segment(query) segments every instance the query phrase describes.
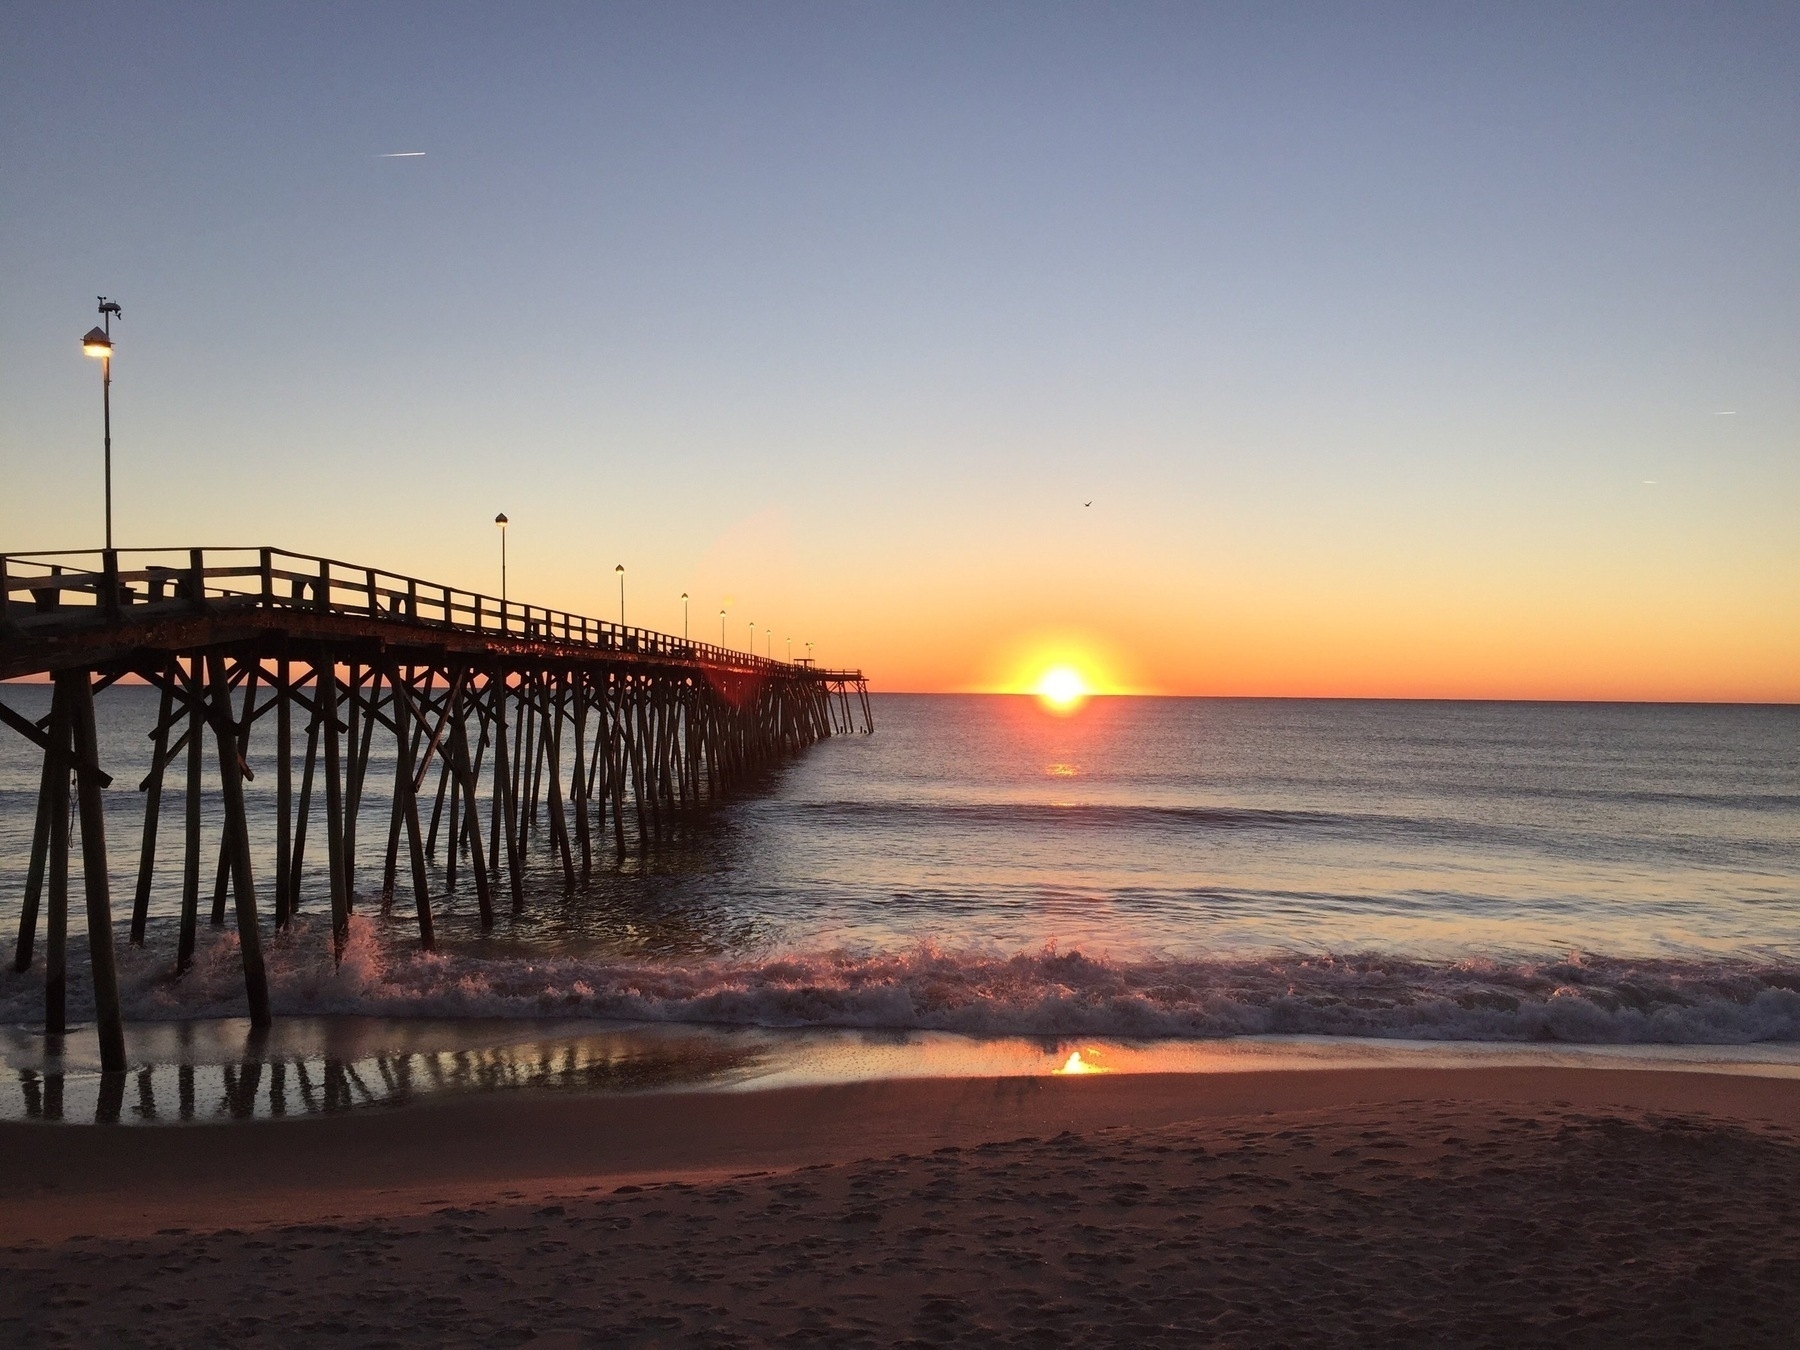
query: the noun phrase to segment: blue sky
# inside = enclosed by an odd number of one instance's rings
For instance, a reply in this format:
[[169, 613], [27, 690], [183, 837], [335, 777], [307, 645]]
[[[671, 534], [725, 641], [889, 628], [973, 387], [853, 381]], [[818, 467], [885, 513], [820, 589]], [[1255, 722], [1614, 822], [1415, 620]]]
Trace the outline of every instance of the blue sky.
[[892, 688], [995, 684], [1038, 643], [1086, 642], [1121, 685], [1189, 691], [1800, 697], [1800, 268], [1800, 12], [1791, 5], [395, 5], [11, 6], [0, 20], [0, 536], [9, 550], [98, 542], [98, 375], [75, 349], [101, 291], [123, 303], [114, 393], [120, 543], [271, 542], [491, 589], [496, 510], [513, 518], [513, 593], [609, 613], [613, 564], [626, 562], [634, 621], [678, 625], [680, 591], [870, 668]]

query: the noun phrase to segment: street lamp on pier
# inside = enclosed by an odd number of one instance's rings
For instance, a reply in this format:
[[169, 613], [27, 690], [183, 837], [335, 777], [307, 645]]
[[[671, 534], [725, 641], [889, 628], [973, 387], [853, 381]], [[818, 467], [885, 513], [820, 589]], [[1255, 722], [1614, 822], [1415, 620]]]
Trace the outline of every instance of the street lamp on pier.
[[500, 532], [501, 578], [501, 596], [503, 607], [507, 599], [507, 556], [506, 537], [508, 517], [502, 512], [495, 517], [495, 523]]
[[722, 607], [719, 613], [721, 624], [721, 641], [720, 645], [722, 649], [727, 646], [726, 621], [726, 617], [727, 611]]
[[110, 319], [116, 315], [122, 317], [120, 306], [100, 295], [98, 309], [105, 326], [92, 328], [82, 339], [84, 353], [100, 360], [102, 364], [103, 390], [104, 484], [105, 517], [105, 548], [110, 552], [113, 548], [110, 413], [110, 361], [113, 349], [110, 339]]
[[615, 570], [618, 576], [620, 601], [620, 628], [625, 627], [625, 569], [622, 563], [616, 566]]
[[689, 639], [689, 594], [683, 591], [681, 598], [684, 607], [683, 612], [684, 616], [683, 623], [683, 634], [684, 642]]

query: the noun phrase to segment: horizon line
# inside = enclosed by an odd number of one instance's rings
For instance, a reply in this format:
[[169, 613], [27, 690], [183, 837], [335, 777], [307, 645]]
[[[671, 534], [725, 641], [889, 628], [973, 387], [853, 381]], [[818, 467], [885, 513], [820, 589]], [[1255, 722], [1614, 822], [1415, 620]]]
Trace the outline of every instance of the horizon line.
[[[1728, 698], [1698, 698], [1380, 694], [1279, 694], [1223, 693], [1187, 694], [1150, 691], [1111, 691], [1084, 695], [1083, 701], [1134, 698], [1227, 701], [1338, 702], [1382, 702], [1627, 706], [1670, 706], [1770, 708], [1800, 708], [1800, 698], [1784, 699]], [[1039, 699], [1042, 695], [1030, 690], [932, 690], [898, 689], [878, 690], [871, 688], [870, 697], [981, 697]], [[47, 673], [0, 679], [0, 686], [48, 687], [54, 682]], [[117, 686], [152, 687], [138, 675], [128, 674], [114, 682]]]

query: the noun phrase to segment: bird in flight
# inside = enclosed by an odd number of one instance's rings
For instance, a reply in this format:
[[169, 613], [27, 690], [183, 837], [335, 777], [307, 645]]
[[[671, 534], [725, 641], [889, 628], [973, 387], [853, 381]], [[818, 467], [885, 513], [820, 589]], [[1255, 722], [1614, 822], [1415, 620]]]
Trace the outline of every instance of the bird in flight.
[[1089, 500], [1091, 501], [1084, 502], [1084, 507], [1091, 507], [1093, 501]]
[[426, 152], [418, 151], [411, 152], [394, 152], [382, 153], [374, 156], [380, 158], [402, 158], [425, 157]]

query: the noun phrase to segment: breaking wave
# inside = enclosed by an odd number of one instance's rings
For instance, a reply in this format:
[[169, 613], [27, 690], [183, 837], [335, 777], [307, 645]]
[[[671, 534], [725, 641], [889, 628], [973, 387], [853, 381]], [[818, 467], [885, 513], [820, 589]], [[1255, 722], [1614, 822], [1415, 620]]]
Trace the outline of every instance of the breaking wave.
[[[1052, 948], [1006, 955], [922, 945], [908, 950], [867, 953], [832, 951], [677, 962], [428, 953], [388, 945], [368, 920], [358, 916], [341, 966], [331, 960], [328, 930], [312, 919], [268, 943], [267, 959], [275, 1011], [290, 1015], [353, 1014], [395, 1017], [578, 1017], [676, 1023], [949, 1031], [980, 1035], [1087, 1035], [1132, 1038], [1209, 1038], [1262, 1033], [1516, 1042], [1718, 1044], [1800, 1040], [1800, 962], [1618, 958], [1577, 954], [1543, 962], [1470, 960], [1443, 963], [1379, 954], [1120, 961]], [[163, 1019], [242, 1015], [243, 995], [235, 934], [214, 934], [185, 978], [171, 979], [166, 953], [121, 949], [121, 984], [128, 1018]], [[42, 971], [0, 977], [0, 1017], [27, 1024], [41, 1016]], [[91, 1001], [80, 986], [71, 988], [71, 1014], [80, 1016]], [[71, 959], [71, 975], [84, 974], [85, 960]]]

